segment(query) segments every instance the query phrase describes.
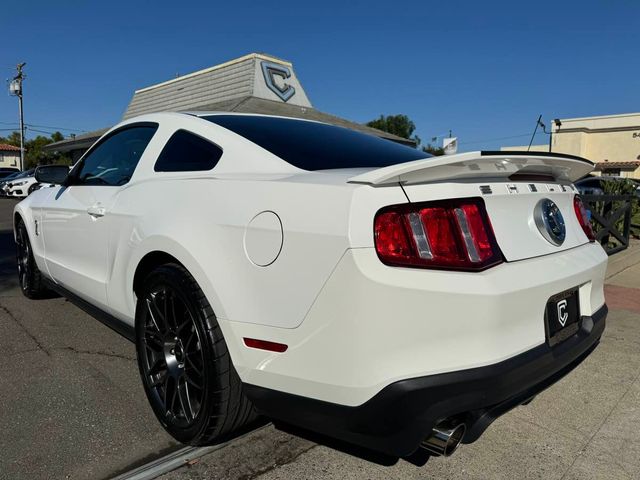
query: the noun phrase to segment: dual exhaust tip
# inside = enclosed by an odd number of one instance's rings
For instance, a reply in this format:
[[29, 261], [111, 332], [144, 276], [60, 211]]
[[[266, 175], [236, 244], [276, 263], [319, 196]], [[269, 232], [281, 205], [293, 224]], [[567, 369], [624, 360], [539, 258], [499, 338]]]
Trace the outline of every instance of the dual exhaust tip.
[[421, 447], [429, 452], [430, 454], [447, 457], [453, 454], [463, 439], [466, 430], [465, 423], [460, 423], [456, 424], [449, 422], [442, 422], [434, 427], [429, 436], [421, 442]]

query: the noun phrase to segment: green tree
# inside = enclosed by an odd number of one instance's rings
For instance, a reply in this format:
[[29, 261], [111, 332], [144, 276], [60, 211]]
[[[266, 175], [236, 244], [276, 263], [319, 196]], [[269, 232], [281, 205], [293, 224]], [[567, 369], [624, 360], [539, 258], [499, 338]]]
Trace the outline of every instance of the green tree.
[[[409, 139], [415, 141], [416, 147], [420, 146], [421, 141], [419, 137], [413, 134], [416, 128], [414, 122], [406, 115], [399, 114], [386, 116], [382, 115], [377, 119], [371, 121], [366, 124], [367, 126], [393, 134], [403, 138]], [[430, 154], [436, 156], [444, 155], [444, 149], [435, 145], [429, 144], [421, 146], [422, 151]]]
[[[27, 169], [40, 165], [53, 164], [70, 164], [70, 159], [67, 157], [58, 153], [44, 152], [43, 147], [51, 143], [63, 140], [64, 136], [59, 132], [55, 132], [49, 137], [39, 135], [34, 138], [25, 140], [25, 163], [24, 168]], [[20, 147], [20, 136], [19, 132], [13, 132], [7, 137], [0, 137], [0, 143], [3, 143]]]
[[432, 143], [428, 143], [426, 146], [422, 146], [422, 150], [425, 152], [435, 156], [439, 156], [444, 155], [444, 149], [441, 147], [436, 146], [431, 144]]
[[367, 126], [393, 134], [403, 138], [413, 140], [418, 146], [420, 143], [420, 138], [414, 134], [416, 127], [414, 123], [407, 115], [399, 114], [395, 115], [390, 115], [386, 116], [382, 115], [377, 119], [371, 121], [366, 124]]

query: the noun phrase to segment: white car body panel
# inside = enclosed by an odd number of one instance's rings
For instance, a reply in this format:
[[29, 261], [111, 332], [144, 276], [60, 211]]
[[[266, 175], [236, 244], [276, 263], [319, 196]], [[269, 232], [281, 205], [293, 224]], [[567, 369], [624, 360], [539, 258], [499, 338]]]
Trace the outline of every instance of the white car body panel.
[[109, 229], [113, 227], [110, 222], [102, 222], [101, 219], [88, 214], [88, 210], [92, 208], [96, 211], [103, 207], [107, 212], [115, 201], [119, 188], [106, 186], [97, 187], [85, 186], [62, 187], [58, 186], [48, 190], [47, 207], [41, 213], [41, 227], [45, 237], [45, 246], [46, 270], [58, 283], [80, 297], [104, 309], [108, 309], [106, 292], [107, 280], [107, 267]]
[[[351, 406], [361, 405], [387, 385], [395, 381], [493, 364], [545, 343], [544, 310], [547, 299], [554, 294], [580, 285], [581, 311], [588, 316], [604, 305], [603, 282], [607, 258], [600, 245], [591, 243], [562, 253], [502, 265], [477, 273], [394, 268], [383, 265], [372, 248], [350, 249], [345, 254], [300, 327], [284, 331], [265, 326], [249, 325], [237, 322], [223, 322], [225, 334], [234, 358], [234, 364], [246, 382], [295, 394]], [[285, 355], [245, 348], [241, 341], [245, 336], [278, 340], [290, 346]], [[466, 294], [462, 302], [459, 291]]]
[[[478, 153], [424, 160], [384, 168], [304, 172], [229, 130], [189, 114], [163, 113], [134, 118], [118, 126], [141, 122], [159, 122], [158, 130], [147, 147], [129, 183], [120, 187], [59, 187], [37, 191], [15, 207], [27, 225], [36, 261], [43, 274], [129, 325], [133, 325], [137, 300], [133, 290], [135, 272], [143, 257], [157, 251], [174, 256], [195, 278], [216, 314], [238, 374], [244, 382], [343, 405], [358, 406], [396, 380], [493, 364], [545, 343], [544, 308], [549, 296], [579, 286], [581, 311], [587, 316], [604, 304], [603, 281], [607, 258], [601, 246], [589, 242], [573, 213], [573, 190], [568, 181], [590, 166], [572, 159], [527, 159], [530, 171], [554, 174], [559, 191], [550, 191], [544, 183], [536, 193], [528, 191], [528, 182], [513, 182], [521, 191], [511, 195], [494, 161], [478, 161]], [[506, 262], [482, 272], [454, 272], [386, 266], [378, 258], [374, 247], [373, 224], [376, 211], [391, 204], [482, 195]], [[210, 172], [154, 172], [153, 165], [168, 138], [178, 129], [185, 129], [219, 144], [225, 152], [216, 167]], [[530, 223], [534, 204], [547, 196], [559, 205], [567, 224], [567, 239], [561, 248], [550, 245]], [[288, 344], [288, 350], [281, 354], [245, 347], [244, 336]], [[282, 225], [281, 240], [274, 219], [249, 225], [262, 212], [273, 212]], [[506, 172], [522, 171], [520, 163], [502, 158]], [[94, 218], [85, 210], [100, 203], [105, 216]], [[495, 193], [483, 196], [478, 187], [488, 183]], [[42, 230], [35, 236], [35, 219]]]
[[[172, 196], [167, 196], [164, 182], [149, 183], [142, 191], [132, 187], [122, 191], [112, 211], [114, 217], [127, 221], [132, 220], [128, 215], [138, 219], [134, 228], [111, 228], [112, 232], [134, 231], [136, 236], [124, 235], [111, 239], [110, 251], [121, 252], [113, 260], [112, 278], [126, 278], [126, 282], [112, 281], [108, 293], [113, 314], [132, 324], [135, 311], [134, 299], [129, 294], [138, 260], [153, 251], [165, 251], [177, 258], [193, 273], [192, 268], [203, 272], [198, 282], [208, 295], [218, 318], [253, 323], [261, 323], [286, 328], [295, 328], [301, 323], [315, 297], [342, 255], [350, 245], [347, 234], [350, 210], [346, 209], [353, 187], [347, 186], [332, 188], [279, 179], [277, 192], [268, 181], [221, 181], [214, 179], [201, 179], [201, 188], [194, 188], [193, 181], [172, 181]], [[244, 239], [247, 226], [260, 211], [276, 211], [285, 229], [283, 248], [276, 261], [267, 267], [256, 266], [246, 255]], [[195, 210], [187, 207], [195, 202], [205, 205], [227, 205], [230, 198], [240, 199], [250, 195], [257, 203], [236, 202], [232, 208]], [[378, 199], [378, 204], [371, 205], [370, 215], [389, 201], [395, 203], [404, 199], [399, 187]], [[303, 210], [289, 199], [307, 195], [310, 199]], [[233, 274], [217, 274], [222, 266], [233, 264]], [[151, 209], [143, 201], [148, 195], [157, 199]], [[174, 219], [169, 226], [165, 220], [167, 212], [173, 212]], [[132, 261], [118, 261], [128, 258], [123, 252], [132, 249]], [[199, 229], [201, 235], [193, 235], [194, 225]], [[287, 229], [289, 225], [299, 226], [295, 230]]]

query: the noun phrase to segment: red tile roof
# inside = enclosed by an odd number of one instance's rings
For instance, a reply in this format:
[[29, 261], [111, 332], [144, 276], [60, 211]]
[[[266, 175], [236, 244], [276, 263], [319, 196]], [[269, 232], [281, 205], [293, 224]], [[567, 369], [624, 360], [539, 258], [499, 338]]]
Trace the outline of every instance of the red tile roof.
[[0, 151], [14, 151], [19, 152], [20, 150], [20, 148], [12, 145], [6, 144], [0, 144]]
[[640, 167], [640, 161], [630, 161], [612, 162], [608, 161], [602, 162], [596, 162], [595, 166], [595, 170], [598, 171], [614, 168], [615, 169], [629, 169], [633, 170]]

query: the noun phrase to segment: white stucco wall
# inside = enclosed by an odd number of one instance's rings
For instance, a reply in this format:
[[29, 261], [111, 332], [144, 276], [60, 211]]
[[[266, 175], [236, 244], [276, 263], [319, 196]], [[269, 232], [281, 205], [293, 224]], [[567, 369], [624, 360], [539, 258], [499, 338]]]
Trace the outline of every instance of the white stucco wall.
[[[597, 163], [604, 162], [628, 162], [640, 160], [640, 113], [566, 119], [561, 119], [560, 127], [551, 121], [551, 126], [553, 134], [552, 143], [552, 151], [580, 156]], [[620, 175], [634, 178], [640, 178], [640, 167], [634, 171], [622, 171]], [[516, 147], [503, 147], [503, 150], [526, 150], [528, 146], [518, 146]], [[532, 146], [532, 151], [548, 151], [548, 146]]]
[[6, 152], [0, 151], [0, 167], [18, 167], [19, 163], [19, 152]]

